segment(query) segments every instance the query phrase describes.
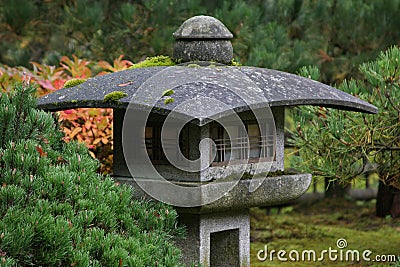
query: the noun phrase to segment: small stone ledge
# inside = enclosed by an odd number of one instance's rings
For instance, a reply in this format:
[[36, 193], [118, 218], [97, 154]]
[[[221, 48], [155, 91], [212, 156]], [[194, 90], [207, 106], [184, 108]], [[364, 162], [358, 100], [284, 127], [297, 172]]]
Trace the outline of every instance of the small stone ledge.
[[[178, 212], [182, 213], [201, 214], [226, 211], [239, 210], [261, 206], [269, 206], [291, 201], [299, 197], [307, 191], [312, 181], [311, 174], [296, 174], [292, 175], [285, 175], [265, 178], [261, 185], [254, 192], [249, 192], [250, 184], [252, 180], [240, 180], [232, 189], [219, 199], [209, 204], [203, 206], [182, 208], [183, 207], [177, 207]], [[114, 177], [117, 181], [131, 185], [135, 188], [135, 197], [142, 198], [152, 198], [145, 193], [138, 185], [133, 178], [123, 177]], [[163, 181], [147, 179], [145, 181], [154, 186], [163, 187], [167, 181]], [[188, 186], [198, 186], [198, 183], [176, 183], [177, 185]], [[214, 183], [216, 191], [222, 185], [230, 182], [219, 182]], [[191, 196], [181, 196], [183, 199]]]

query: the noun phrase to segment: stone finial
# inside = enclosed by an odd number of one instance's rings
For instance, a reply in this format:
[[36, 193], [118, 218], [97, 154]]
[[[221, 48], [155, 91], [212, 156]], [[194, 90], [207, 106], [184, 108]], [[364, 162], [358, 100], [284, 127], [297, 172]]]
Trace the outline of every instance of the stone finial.
[[174, 58], [182, 62], [199, 61], [211, 61], [226, 64], [230, 63], [233, 58], [233, 49], [230, 41], [233, 37], [232, 33], [228, 30], [224, 24], [216, 18], [208, 16], [195, 16], [185, 21], [177, 30], [173, 35], [176, 40], [174, 47]]

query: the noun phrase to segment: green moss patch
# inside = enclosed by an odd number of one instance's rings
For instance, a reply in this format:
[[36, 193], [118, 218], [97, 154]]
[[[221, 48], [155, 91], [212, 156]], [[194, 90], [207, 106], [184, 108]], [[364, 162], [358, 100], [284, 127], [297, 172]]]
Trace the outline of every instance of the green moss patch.
[[167, 104], [171, 104], [175, 101], [174, 98], [169, 98], [171, 97], [167, 98], [164, 100], [164, 104], [169, 105]]
[[232, 60], [229, 65], [232, 66], [242, 66], [242, 64], [236, 61], [234, 60], [236, 59], [232, 59]]
[[148, 67], [161, 66], [174, 66], [175, 64], [175, 63], [170, 57], [161, 55], [159, 56], [149, 57], [147, 58], [143, 61], [135, 64], [130, 67], [129, 69], [140, 68]]
[[124, 92], [120, 91], [114, 91], [104, 96], [104, 101], [117, 101], [124, 97], [126, 97], [128, 94]]
[[172, 96], [170, 95], [174, 94], [174, 90], [170, 89], [166, 90], [162, 93], [163, 98], [165, 96]]
[[65, 88], [75, 87], [76, 86], [85, 82], [87, 79], [78, 78], [75, 78], [71, 79], [65, 82], [64, 87]]
[[196, 68], [201, 66], [199, 64], [191, 63], [192, 64], [188, 64], [187, 67], [192, 68]]

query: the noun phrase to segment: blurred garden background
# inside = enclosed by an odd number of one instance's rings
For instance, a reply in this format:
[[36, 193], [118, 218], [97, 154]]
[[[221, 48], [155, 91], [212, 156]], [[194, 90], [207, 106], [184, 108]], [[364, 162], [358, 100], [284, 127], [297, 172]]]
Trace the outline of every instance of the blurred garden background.
[[[164, 0], [137, 1], [131, 0], [0, 0], [0, 83], [2, 92], [12, 92], [16, 82], [28, 79], [38, 87], [36, 94], [41, 96], [62, 88], [65, 82], [73, 78], [86, 78], [126, 69], [152, 56], [172, 56], [173, 41], [172, 34], [186, 19], [199, 14], [214, 16], [223, 22], [234, 35], [232, 42], [235, 60], [241, 64], [269, 68], [303, 75], [337, 87], [376, 105], [380, 110], [379, 115], [358, 115], [313, 107], [287, 109], [287, 130], [286, 167], [313, 173], [315, 184], [310, 188], [309, 197], [292, 205], [255, 209], [252, 213], [252, 266], [282, 265], [282, 262], [259, 262], [255, 254], [268, 243], [274, 249], [315, 249], [321, 251], [330, 246], [335, 247], [337, 238], [346, 238], [350, 248], [373, 251], [374, 255], [383, 254], [400, 255], [400, 176], [400, 15], [400, 0], [369, 1], [365, 0], [342, 1], [338, 0], [317, 1], [313, 0], [252, 0], [248, 1]], [[112, 174], [112, 151], [113, 147], [112, 128], [113, 115], [111, 109], [80, 109], [58, 112], [58, 120], [64, 132], [63, 139], [67, 141], [75, 140], [85, 143], [91, 156], [100, 160], [99, 173]], [[383, 266], [381, 262], [346, 262], [341, 266]], [[336, 262], [323, 262], [320, 266], [338, 266]], [[314, 262], [306, 266], [319, 266]]]

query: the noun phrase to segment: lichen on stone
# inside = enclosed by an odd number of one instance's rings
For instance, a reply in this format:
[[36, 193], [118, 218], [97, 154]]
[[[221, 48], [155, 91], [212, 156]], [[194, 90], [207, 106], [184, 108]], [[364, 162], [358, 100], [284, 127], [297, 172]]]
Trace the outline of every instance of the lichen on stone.
[[120, 91], [114, 91], [104, 96], [104, 101], [117, 101], [124, 97], [126, 97], [128, 94], [124, 92]]
[[145, 60], [135, 64], [130, 67], [129, 69], [140, 68], [148, 67], [161, 66], [174, 66], [175, 64], [175, 63], [170, 57], [161, 55], [160, 56], [148, 57]]
[[201, 66], [199, 64], [191, 63], [192, 64], [188, 64], [187, 67], [192, 68], [196, 68]]
[[175, 101], [174, 98], [169, 98], [171, 97], [167, 98], [164, 100], [164, 104], [168, 105], [169, 104], [173, 103]]
[[63, 87], [63, 88], [67, 88], [74, 87], [85, 82], [88, 79], [78, 78], [74, 78], [72, 79], [71, 79], [65, 82], [64, 86]]
[[232, 59], [229, 65], [232, 66], [242, 66], [242, 64], [238, 63], [240, 62], [235, 61], [235, 59]]
[[174, 90], [170, 89], [165, 90], [162, 94], [162, 97], [167, 96], [172, 96], [170, 95], [174, 94]]

